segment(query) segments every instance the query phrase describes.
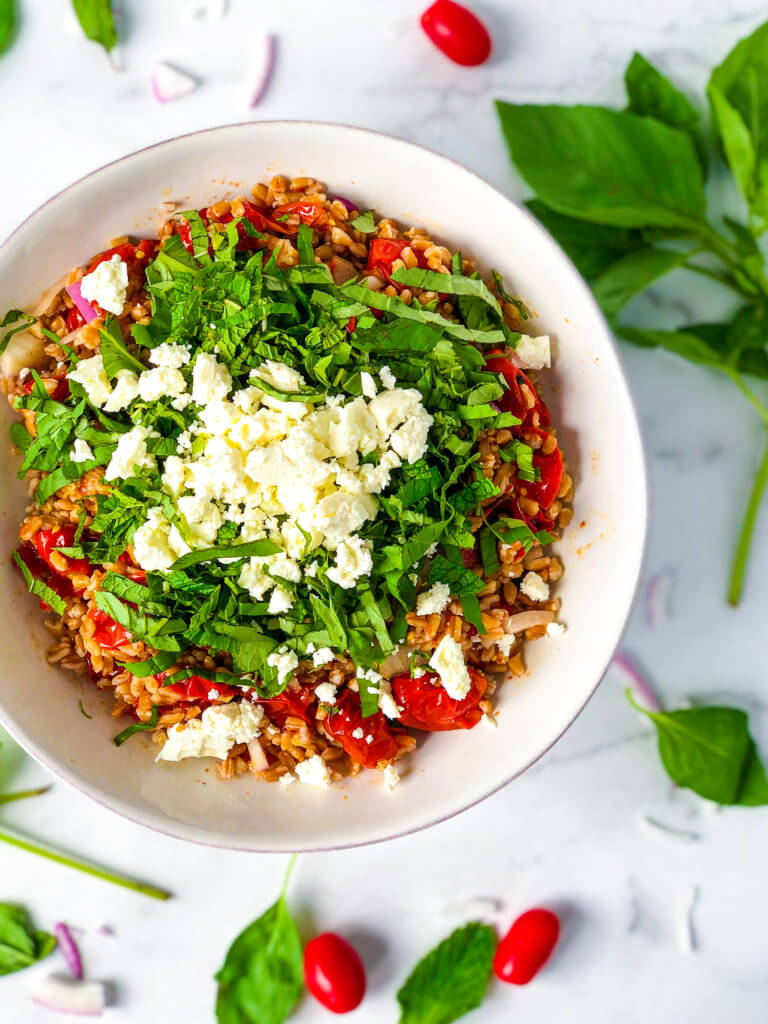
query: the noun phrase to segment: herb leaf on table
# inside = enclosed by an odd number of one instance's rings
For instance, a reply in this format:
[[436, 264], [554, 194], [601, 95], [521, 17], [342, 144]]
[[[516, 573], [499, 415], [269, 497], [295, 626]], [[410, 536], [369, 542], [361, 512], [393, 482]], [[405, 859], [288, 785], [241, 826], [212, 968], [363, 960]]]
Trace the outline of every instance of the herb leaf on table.
[[660, 757], [669, 777], [679, 786], [691, 789], [700, 796], [723, 805], [757, 806], [768, 803], [768, 787], [764, 767], [748, 730], [748, 715], [740, 709], [720, 706], [704, 706], [668, 712], [648, 711], [636, 703], [628, 690], [627, 696], [633, 707], [648, 717], [656, 727]]
[[[637, 346], [661, 348], [693, 363], [719, 371], [737, 386], [768, 431], [768, 401], [744, 378], [768, 379], [768, 278], [759, 239], [768, 226], [768, 135], [761, 128], [768, 120], [768, 22], [738, 44], [712, 73], [708, 88], [714, 135], [749, 208], [746, 223], [732, 216], [708, 216], [705, 186], [709, 147], [696, 106], [643, 56], [635, 52], [625, 74], [629, 106], [622, 111], [601, 107], [496, 103], [511, 159], [537, 196], [526, 205], [556, 238], [588, 282], [617, 335]], [[729, 323], [649, 327], [620, 321], [619, 314], [636, 297], [676, 268], [716, 281], [737, 296], [741, 303]], [[768, 441], [766, 437], [735, 548], [728, 588], [729, 603], [738, 604], [742, 596], [750, 547], [761, 501], [768, 482]]]
[[303, 961], [301, 940], [286, 903], [286, 890], [295, 858], [294, 854], [289, 864], [279, 898], [267, 911], [244, 929], [231, 945], [223, 965], [215, 976], [218, 983], [216, 1003], [216, 1017], [218, 1024], [282, 1024], [295, 1008], [303, 992]]
[[13, 36], [15, 27], [15, 0], [0, 0], [0, 55], [9, 46]]
[[400, 1024], [449, 1024], [479, 1006], [485, 997], [497, 942], [495, 931], [490, 926], [475, 922], [457, 929], [430, 952], [417, 964], [397, 994], [401, 1009]]
[[118, 37], [114, 19], [111, 0], [72, 0], [74, 10], [86, 38], [101, 45], [109, 53], [117, 45]]
[[6, 903], [0, 903], [0, 975], [6, 975], [23, 969], [47, 957], [56, 946], [56, 938], [47, 932], [36, 930], [32, 927], [27, 912], [21, 907]]

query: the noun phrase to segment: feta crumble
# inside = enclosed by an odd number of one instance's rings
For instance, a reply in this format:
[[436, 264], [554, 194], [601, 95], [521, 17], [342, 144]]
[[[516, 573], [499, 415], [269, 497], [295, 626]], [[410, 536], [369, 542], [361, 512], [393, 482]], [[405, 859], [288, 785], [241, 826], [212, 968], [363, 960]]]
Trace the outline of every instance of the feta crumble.
[[118, 371], [116, 375], [116, 382], [104, 405], [104, 411], [109, 412], [116, 412], [121, 411], [137, 398], [139, 394], [138, 376], [132, 370], [125, 368]]
[[161, 436], [155, 431], [138, 425], [120, 436], [116, 449], [105, 472], [105, 477], [107, 481], [118, 479], [127, 479], [143, 468], [153, 468], [156, 464], [154, 456], [148, 453], [146, 443], [149, 438]]
[[551, 637], [561, 637], [567, 632], [567, 628], [564, 624], [557, 622], [550, 622], [546, 628], [547, 635]]
[[109, 260], [104, 260], [97, 266], [93, 272], [83, 277], [81, 281], [81, 296], [89, 302], [95, 302], [104, 310], [117, 316], [121, 316], [124, 310], [126, 296], [128, 284], [128, 271], [127, 264], [115, 253]]
[[372, 550], [371, 542], [354, 534], [341, 540], [336, 549], [336, 564], [327, 573], [328, 578], [343, 588], [348, 589], [354, 588], [358, 580], [363, 576], [369, 575], [373, 567]]
[[416, 611], [419, 616], [441, 613], [447, 607], [450, 602], [450, 588], [447, 584], [438, 582], [428, 590], [418, 595]]
[[297, 776], [291, 772], [287, 772], [279, 777], [279, 782], [284, 788], [288, 788], [291, 785], [298, 781]]
[[550, 589], [548, 584], [537, 572], [528, 571], [520, 585], [520, 592], [534, 602], [542, 602], [548, 600], [550, 593]]
[[334, 705], [336, 702], [337, 687], [333, 684], [329, 682], [325, 682], [318, 685], [315, 689], [315, 697], [322, 703]]
[[278, 683], [281, 685], [289, 679], [298, 665], [299, 661], [297, 655], [285, 646], [283, 646], [277, 651], [270, 654], [267, 659], [267, 666], [277, 669]]
[[98, 408], [102, 407], [110, 397], [112, 390], [104, 366], [101, 354], [89, 358], [80, 360], [76, 367], [68, 372], [68, 380], [81, 384], [91, 404]]
[[440, 642], [428, 663], [439, 675], [442, 686], [451, 698], [461, 701], [471, 690], [471, 680], [460, 645], [447, 633]]
[[265, 716], [260, 706], [243, 701], [205, 709], [200, 717], [171, 727], [167, 731], [167, 738], [155, 760], [176, 762], [189, 757], [214, 757], [223, 761], [236, 743], [246, 743], [260, 735]]
[[162, 343], [152, 349], [149, 355], [149, 362], [155, 366], [174, 369], [178, 369], [185, 365], [190, 361], [191, 355], [189, 348], [183, 345], [171, 343]]
[[538, 370], [551, 367], [551, 354], [550, 337], [546, 335], [534, 337], [523, 334], [512, 352], [516, 362], [524, 369], [531, 369]]
[[379, 377], [385, 389], [392, 390], [397, 386], [397, 381], [389, 366], [384, 364], [379, 371]]
[[323, 666], [329, 663], [335, 659], [335, 655], [332, 649], [328, 647], [323, 647], [311, 652], [307, 652], [312, 654], [312, 660], [315, 667], [318, 668]]
[[82, 439], [75, 439], [72, 451], [70, 455], [70, 460], [74, 463], [82, 463], [94, 459], [94, 454], [87, 442]]
[[295, 769], [298, 780], [305, 784], [318, 787], [323, 789], [327, 788], [331, 780], [330, 772], [327, 764], [320, 755], [316, 755], [304, 761], [298, 762]]
[[364, 730], [360, 727], [356, 727], [352, 732], [352, 738], [359, 740], [364, 738]]
[[392, 792], [400, 782], [400, 776], [395, 765], [387, 765], [385, 768], [383, 773], [385, 786], [388, 792]]
[[360, 375], [362, 392], [365, 397], [370, 398], [374, 398], [378, 393], [375, 381], [373, 377], [369, 372], [363, 371]]

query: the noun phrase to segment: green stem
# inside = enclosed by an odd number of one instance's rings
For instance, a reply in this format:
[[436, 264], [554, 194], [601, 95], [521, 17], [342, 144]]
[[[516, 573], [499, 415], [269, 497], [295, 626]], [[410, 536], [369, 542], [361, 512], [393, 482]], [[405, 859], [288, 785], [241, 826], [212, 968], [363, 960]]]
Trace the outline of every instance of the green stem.
[[50, 785], [38, 788], [25, 790], [13, 793], [0, 795], [0, 805], [44, 794], [50, 790]]
[[731, 379], [742, 393], [747, 400], [757, 412], [766, 427], [768, 427], [768, 409], [757, 397], [751, 389], [744, 381], [741, 375], [734, 367], [724, 367], [724, 371]]
[[157, 900], [166, 900], [172, 897], [170, 893], [161, 889], [92, 865], [0, 831], [0, 841], [55, 862], [108, 882], [134, 891]]
[[714, 280], [748, 298], [755, 298], [740, 287], [738, 283], [731, 275], [714, 270], [695, 264], [685, 263], [682, 268]]
[[297, 854], [293, 853], [290, 857], [285, 873], [280, 895], [280, 900], [284, 900], [287, 890], [291, 875], [297, 859]]
[[768, 481], [768, 438], [767, 436], [763, 456], [755, 477], [743, 518], [731, 571], [728, 592], [728, 602], [735, 607], [740, 603], [744, 587], [748, 559], [759, 510]]

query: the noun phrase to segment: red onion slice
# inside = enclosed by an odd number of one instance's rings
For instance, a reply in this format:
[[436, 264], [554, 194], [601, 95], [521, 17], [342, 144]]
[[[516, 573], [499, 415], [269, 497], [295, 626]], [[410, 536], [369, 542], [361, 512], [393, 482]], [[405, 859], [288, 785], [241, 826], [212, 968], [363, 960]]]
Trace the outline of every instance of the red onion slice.
[[102, 982], [78, 980], [56, 975], [50, 975], [41, 979], [29, 994], [33, 1001], [46, 1008], [59, 1012], [90, 1016], [102, 1015], [105, 1005], [105, 986]]
[[83, 969], [82, 960], [77, 946], [69, 928], [64, 922], [59, 922], [54, 925], [53, 930], [58, 942], [59, 948], [74, 978], [82, 981], [83, 975]]
[[274, 68], [276, 45], [274, 36], [265, 33], [255, 40], [248, 64], [249, 68], [248, 83], [249, 107], [253, 108], [260, 102], [265, 93]]
[[651, 712], [661, 711], [661, 705], [652, 687], [627, 657], [627, 656], [619, 652], [613, 659], [612, 665], [623, 677], [625, 685], [630, 689], [638, 703]]
[[158, 63], [154, 69], [152, 79], [153, 92], [156, 99], [162, 103], [173, 102], [186, 96], [195, 90], [199, 83], [195, 77], [167, 63]]
[[89, 323], [100, 315], [87, 300], [83, 298], [81, 291], [81, 281], [78, 281], [66, 286], [66, 290], [76, 307], [83, 317], [86, 323]]

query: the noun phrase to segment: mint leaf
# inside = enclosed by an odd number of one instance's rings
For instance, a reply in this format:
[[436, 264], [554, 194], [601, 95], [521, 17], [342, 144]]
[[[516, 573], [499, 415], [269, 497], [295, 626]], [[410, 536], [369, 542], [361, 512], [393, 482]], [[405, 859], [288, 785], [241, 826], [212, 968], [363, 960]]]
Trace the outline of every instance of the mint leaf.
[[457, 929], [422, 959], [413, 970], [396, 995], [401, 1007], [400, 1024], [449, 1024], [479, 1006], [485, 997], [497, 940], [493, 928], [476, 922]]
[[640, 53], [635, 52], [625, 72], [625, 82], [629, 99], [629, 112], [653, 118], [690, 135], [698, 152], [702, 167], [706, 171], [708, 159], [707, 154], [707, 145], [701, 125], [701, 116], [689, 99]]
[[243, 930], [229, 948], [224, 963], [215, 976], [218, 986], [216, 1001], [216, 1024], [283, 1024], [299, 1002], [304, 989], [302, 945], [296, 926], [286, 904], [285, 892], [293, 861], [292, 857], [280, 897], [266, 912]]
[[6, 975], [25, 968], [47, 957], [56, 945], [56, 938], [51, 934], [33, 929], [26, 911], [21, 907], [6, 903], [0, 903], [0, 975]]
[[690, 331], [682, 330], [677, 331], [637, 328], [620, 325], [616, 329], [622, 338], [641, 347], [657, 347], [665, 349], [692, 362], [713, 367], [720, 367], [723, 362], [723, 357], [702, 338]]
[[627, 696], [633, 706], [652, 721], [657, 731], [659, 754], [668, 775], [677, 785], [691, 789], [699, 795], [723, 805], [743, 804], [752, 805], [768, 803], [768, 786], [764, 769], [748, 730], [748, 716], [743, 710], [719, 706], [705, 706], [669, 712], [650, 712], [638, 705], [627, 690]]
[[664, 124], [632, 114], [594, 106], [514, 105], [497, 100], [497, 109], [510, 153], [520, 173], [548, 207], [570, 216], [625, 228], [659, 226], [698, 231], [705, 222], [705, 196], [697, 155], [690, 138]]
[[117, 45], [118, 39], [112, 9], [111, 0], [72, 0], [74, 10], [86, 38], [99, 44], [109, 53]]

